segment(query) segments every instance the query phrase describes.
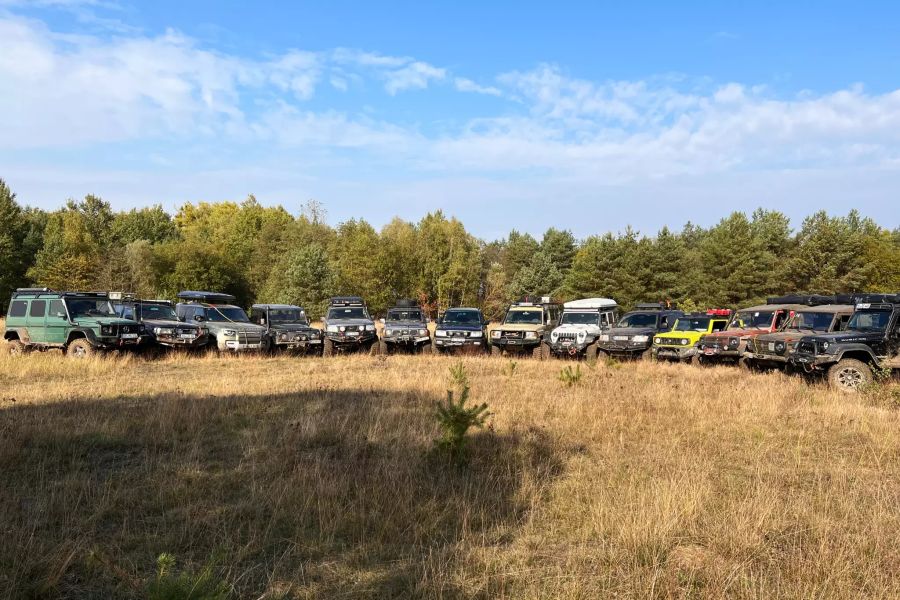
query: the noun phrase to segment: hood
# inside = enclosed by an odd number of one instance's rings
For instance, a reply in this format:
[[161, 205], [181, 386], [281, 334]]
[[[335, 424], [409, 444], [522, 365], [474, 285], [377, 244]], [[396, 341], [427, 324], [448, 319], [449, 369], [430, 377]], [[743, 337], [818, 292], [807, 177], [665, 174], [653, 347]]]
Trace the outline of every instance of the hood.
[[652, 336], [657, 333], [657, 329], [654, 327], [615, 327], [606, 330], [602, 333], [612, 336], [622, 336], [626, 335], [628, 336], [645, 335]]
[[315, 330], [311, 326], [303, 323], [283, 323], [271, 324], [270, 322], [270, 329], [277, 331], [306, 331]]
[[267, 328], [253, 323], [235, 322], [223, 322], [215, 321], [217, 322], [204, 321], [202, 325], [211, 329], [215, 328], [218, 329], [231, 329], [243, 331], [258, 331], [265, 332]]
[[370, 319], [361, 318], [363, 319], [335, 319], [326, 321], [326, 324], [333, 326], [337, 325], [341, 326], [354, 325], [363, 325], [361, 326], [370, 325], [374, 325], [374, 321]]
[[435, 330], [449, 331], [447, 330], [464, 331], [482, 331], [482, 326], [475, 324], [438, 324]]
[[600, 333], [602, 328], [597, 325], [581, 324], [566, 324], [558, 327], [553, 330], [553, 333], [557, 333], [576, 332], [574, 333], [585, 332], [590, 333], [595, 335]]
[[387, 328], [418, 329], [427, 328], [427, 324], [420, 321], [387, 321], [384, 326]]
[[137, 323], [133, 320], [114, 317], [79, 317], [74, 321], [76, 325], [89, 327], [99, 325], [103, 326], [110, 325], [133, 325]]
[[179, 321], [160, 319], [143, 319], [142, 322], [146, 328], [163, 327], [173, 328], [178, 327], [191, 327], [195, 328], [200, 326], [200, 324], [191, 324]]
[[758, 336], [757, 340], [761, 343], [780, 341], [789, 342], [798, 342], [801, 338], [809, 336], [816, 336], [823, 332], [817, 332], [809, 330], [800, 331], [794, 330], [782, 331], [772, 333], [768, 333]]
[[733, 329], [707, 334], [705, 337], [716, 339], [724, 338], [725, 339], [733, 337], [742, 338], [755, 337], [770, 333], [770, 331], [766, 329], [758, 329], [755, 328], [751, 329]]
[[496, 328], [503, 331], [536, 331], [542, 328], [544, 325], [536, 324], [503, 324], [499, 326]]
[[884, 338], [884, 332], [843, 331], [843, 332], [826, 333], [804, 336], [820, 341], [827, 341], [831, 343], [860, 343], [867, 344], [880, 341]]

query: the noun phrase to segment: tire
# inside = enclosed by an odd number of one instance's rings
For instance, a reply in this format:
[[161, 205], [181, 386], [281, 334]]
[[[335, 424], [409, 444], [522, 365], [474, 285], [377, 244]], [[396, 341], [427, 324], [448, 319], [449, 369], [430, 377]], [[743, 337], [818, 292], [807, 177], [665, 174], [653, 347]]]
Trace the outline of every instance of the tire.
[[750, 360], [745, 357], [741, 357], [737, 362], [738, 366], [743, 370], [749, 372], [755, 371], [755, 367]]
[[653, 354], [652, 349], [647, 349], [641, 353], [641, 360], [651, 362], [655, 362], [655, 358]]
[[687, 361], [689, 365], [695, 366], [699, 366], [703, 363], [701, 363], [701, 358], [699, 355], [695, 355], [691, 357]]
[[388, 355], [389, 351], [387, 343], [383, 340], [379, 340], [371, 344], [370, 349], [370, 354], [374, 356], [380, 355], [384, 356]]
[[498, 346], [492, 345], [491, 344], [490, 351], [491, 355], [494, 356], [498, 357], [502, 355], [502, 351]]
[[537, 360], [546, 360], [549, 356], [549, 346], [542, 342], [532, 350], [532, 357]]
[[66, 348], [66, 354], [68, 357], [81, 359], [90, 357], [96, 353], [95, 349], [86, 338], [78, 338], [71, 342]]
[[28, 348], [24, 343], [17, 339], [12, 340], [8, 340], [8, 351], [9, 355], [13, 356], [17, 356], [22, 355], [28, 352]]
[[827, 376], [829, 384], [833, 387], [847, 393], [856, 393], [863, 387], [872, 383], [874, 378], [871, 367], [864, 362], [854, 359], [842, 359], [828, 369]]
[[589, 344], [585, 349], [584, 355], [586, 360], [593, 361], [597, 360], [598, 356], [598, 349], [596, 344]]
[[610, 353], [606, 351], [599, 348], [597, 348], [597, 359], [600, 360], [605, 361], [609, 360], [610, 357]]
[[322, 352], [323, 357], [330, 357], [334, 355], [334, 345], [331, 339], [326, 337], [323, 341], [323, 345]]

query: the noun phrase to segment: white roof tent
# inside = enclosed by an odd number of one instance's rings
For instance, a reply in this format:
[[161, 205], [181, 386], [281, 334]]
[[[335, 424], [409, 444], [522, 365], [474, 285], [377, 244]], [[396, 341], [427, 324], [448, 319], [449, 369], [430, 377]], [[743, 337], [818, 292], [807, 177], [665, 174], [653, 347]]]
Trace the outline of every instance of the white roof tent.
[[563, 304], [564, 309], [583, 310], [595, 310], [614, 309], [618, 307], [617, 301], [606, 298], [586, 298], [567, 302]]

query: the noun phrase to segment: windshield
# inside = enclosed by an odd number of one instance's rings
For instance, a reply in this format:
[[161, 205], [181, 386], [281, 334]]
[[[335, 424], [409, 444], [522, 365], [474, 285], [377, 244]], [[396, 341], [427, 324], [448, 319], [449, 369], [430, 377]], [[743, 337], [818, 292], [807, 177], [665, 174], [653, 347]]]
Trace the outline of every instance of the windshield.
[[273, 323], [308, 323], [308, 322], [305, 312], [299, 309], [286, 308], [282, 309], [269, 309], [269, 320]]
[[770, 327], [773, 319], [774, 311], [742, 311], [737, 313], [729, 326], [729, 329], [756, 328], [761, 328], [765, 329]]
[[825, 332], [829, 331], [834, 320], [834, 314], [830, 313], [818, 312], [814, 313], [810, 312], [802, 312], [796, 314], [789, 324], [785, 329], [803, 331], [807, 330]]
[[478, 312], [473, 310], [450, 310], [445, 313], [443, 317], [442, 323], [450, 325], [481, 325], [481, 318]]
[[847, 327], [848, 330], [863, 331], [884, 331], [887, 327], [890, 321], [891, 311], [864, 311], [855, 313], [850, 320]]
[[535, 324], [539, 325], [543, 323], [543, 311], [539, 309], [530, 309], [526, 310], [514, 310], [508, 311], [504, 323], [509, 324]]
[[707, 332], [708, 330], [710, 319], [709, 317], [687, 318], [682, 317], [678, 319], [674, 328], [675, 331], [690, 331]]
[[563, 312], [560, 324], [567, 324], [592, 325], [599, 325], [599, 320], [600, 314], [595, 312]]
[[81, 317], [93, 317], [116, 316], [113, 306], [107, 299], [79, 298], [73, 299], [65, 299], [71, 318], [75, 319]]
[[167, 320], [176, 321], [178, 320], [176, 312], [174, 308], [168, 305], [142, 304], [140, 307], [141, 315], [141, 319], [152, 320]]
[[327, 315], [327, 320], [354, 319], [368, 319], [368, 316], [364, 307], [343, 307], [339, 308], [330, 308]]
[[636, 328], [649, 327], [653, 328], [657, 326], [658, 315], [654, 313], [629, 313], [622, 318], [617, 325], [617, 327], [626, 328]]
[[403, 309], [403, 310], [389, 310], [386, 321], [415, 321], [420, 322], [424, 321], [421, 310], [416, 309], [412, 310]]
[[207, 319], [212, 322], [250, 322], [246, 314], [241, 308], [235, 307], [210, 307], [207, 311]]

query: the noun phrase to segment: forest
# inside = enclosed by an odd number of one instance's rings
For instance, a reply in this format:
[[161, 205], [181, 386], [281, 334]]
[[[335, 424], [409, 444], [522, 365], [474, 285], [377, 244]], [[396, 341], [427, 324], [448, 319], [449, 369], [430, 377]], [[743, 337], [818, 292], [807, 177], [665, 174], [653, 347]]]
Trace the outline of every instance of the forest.
[[170, 215], [159, 205], [116, 212], [103, 198], [91, 194], [48, 212], [22, 204], [4, 180], [0, 182], [0, 311], [5, 311], [11, 291], [26, 284], [64, 290], [123, 290], [148, 298], [171, 298], [183, 288], [222, 291], [236, 295], [240, 303], [275, 302], [303, 305], [313, 317], [320, 316], [330, 295], [362, 295], [377, 315], [398, 298], [417, 298], [433, 315], [452, 306], [478, 306], [492, 319], [500, 317], [509, 301], [527, 295], [552, 295], [561, 300], [598, 296], [614, 298], [624, 309], [643, 301], [671, 301], [683, 308], [735, 307], [764, 299], [767, 295], [796, 292], [900, 291], [900, 229], [890, 230], [853, 210], [841, 217], [818, 211], [806, 217], [797, 229], [782, 212], [759, 209], [749, 214], [737, 210], [707, 229], [690, 222], [648, 234], [630, 228], [617, 232], [600, 232], [578, 240], [567, 230], [549, 227], [540, 238], [513, 230], [503, 239], [487, 241], [470, 234], [462, 222], [438, 210], [413, 223], [396, 218], [378, 230], [366, 221], [353, 219], [330, 226], [324, 205], [311, 199], [296, 215], [281, 207], [263, 206], [252, 194], [241, 202], [187, 203]]

